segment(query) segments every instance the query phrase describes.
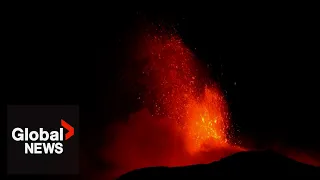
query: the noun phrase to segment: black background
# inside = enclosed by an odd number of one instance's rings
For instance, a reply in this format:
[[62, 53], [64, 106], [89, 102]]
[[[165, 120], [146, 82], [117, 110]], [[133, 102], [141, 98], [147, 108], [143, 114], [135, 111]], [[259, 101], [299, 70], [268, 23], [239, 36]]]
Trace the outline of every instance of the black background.
[[239, 125], [241, 132], [241, 136], [250, 137], [255, 140], [256, 146], [264, 147], [268, 143], [276, 140], [293, 146], [310, 148], [315, 149], [319, 148], [318, 109], [318, 64], [319, 56], [317, 50], [318, 43], [315, 17], [310, 10], [307, 14], [300, 11], [288, 12], [258, 11], [249, 13], [243, 12], [204, 10], [199, 9], [190, 11], [176, 9], [172, 11], [157, 11], [120, 10], [112, 12], [107, 10], [95, 11], [93, 18], [85, 13], [72, 13], [65, 15], [57, 15], [60, 13], [35, 13], [29, 12], [22, 15], [12, 15], [13, 19], [7, 27], [10, 31], [8, 47], [9, 56], [5, 58], [6, 67], [7, 93], [7, 104], [80, 104], [81, 131], [83, 156], [90, 156], [92, 166], [99, 168], [99, 159], [96, 159], [95, 151], [101, 142], [103, 125], [107, 123], [116, 117], [125, 114], [135, 108], [130, 106], [130, 98], [123, 95], [117, 85], [119, 71], [125, 59], [126, 41], [130, 36], [130, 32], [140, 20], [151, 22], [160, 20], [176, 25], [179, 32], [185, 42], [202, 61], [212, 64], [213, 70], [212, 76], [219, 80], [224, 90], [228, 92], [227, 96], [231, 110], [233, 121]]

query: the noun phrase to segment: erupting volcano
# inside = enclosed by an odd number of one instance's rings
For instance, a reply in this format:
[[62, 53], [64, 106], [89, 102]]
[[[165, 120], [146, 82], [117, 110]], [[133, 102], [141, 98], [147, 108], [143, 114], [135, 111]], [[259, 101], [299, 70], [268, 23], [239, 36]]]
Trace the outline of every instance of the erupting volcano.
[[129, 68], [127, 75], [134, 84], [132, 88], [137, 85], [143, 87], [137, 98], [141, 103], [143, 107], [141, 111], [131, 114], [127, 122], [119, 125], [115, 128], [114, 141], [107, 150], [107, 154], [106, 161], [113, 163], [115, 169], [111, 170], [114, 177], [134, 169], [153, 166], [178, 166], [211, 162], [241, 150], [242, 149], [232, 144], [232, 132], [227, 105], [223, 94], [220, 90], [218, 84], [211, 82], [206, 69], [201, 66], [192, 52], [184, 44], [181, 38], [175, 33], [166, 31], [161, 28], [157, 28], [156, 30], [147, 32], [143, 37], [141, 42], [137, 50], [140, 54], [138, 60], [134, 61], [135, 67], [135, 71], [140, 70], [139, 75], [130, 74], [133, 70]]
[[198, 63], [191, 51], [184, 45], [181, 39], [175, 34], [166, 34], [163, 30], [158, 30], [156, 35], [148, 35], [146, 38], [146, 49], [148, 53], [147, 62], [143, 70], [143, 74], [145, 74], [144, 81], [147, 87], [147, 92], [143, 98], [147, 107], [154, 107], [154, 115], [166, 117], [175, 125], [177, 135], [181, 135], [184, 140], [184, 144], [187, 151], [192, 154], [209, 148], [226, 146], [228, 142], [227, 136], [230, 123], [227, 108], [223, 96], [218, 87], [210, 83], [204, 71]]

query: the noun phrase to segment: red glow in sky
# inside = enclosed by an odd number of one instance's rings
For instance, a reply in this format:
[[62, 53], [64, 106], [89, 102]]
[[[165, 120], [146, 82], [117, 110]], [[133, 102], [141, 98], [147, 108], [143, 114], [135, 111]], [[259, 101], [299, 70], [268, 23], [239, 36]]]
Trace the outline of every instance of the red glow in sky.
[[131, 114], [128, 122], [118, 126], [115, 140], [108, 150], [106, 159], [116, 164], [117, 170], [113, 172], [115, 176], [138, 168], [153, 166], [177, 166], [204, 163], [208, 163], [226, 156], [241, 150], [241, 148], [231, 145], [229, 140], [230, 136], [230, 123], [227, 105], [221, 92], [218, 86], [210, 81], [203, 69], [193, 54], [184, 44], [181, 38], [176, 34], [158, 29], [145, 35], [142, 44], [139, 48], [143, 49], [143, 63], [140, 76], [132, 80], [144, 86], [144, 90], [138, 98], [142, 103], [144, 108], [138, 112]]
[[[246, 150], [234, 144], [235, 140], [232, 134], [233, 131], [227, 104], [221, 91], [217, 83], [211, 81], [205, 69], [201, 65], [195, 56], [174, 31], [166, 31], [158, 27], [148, 31], [133, 48], [138, 52], [139, 58], [133, 58], [134, 67], [129, 67], [129, 72], [133, 72], [139, 69], [139, 75], [128, 73], [129, 84], [133, 85], [138, 85], [143, 87], [137, 98], [143, 106], [140, 110], [131, 114], [126, 122], [115, 124], [111, 128], [113, 131], [113, 141], [102, 151], [105, 161], [113, 165], [106, 174], [107, 178], [113, 178], [125, 173], [139, 168], [155, 166], [180, 166], [213, 162], [237, 152]], [[316, 164], [305, 156], [299, 155], [290, 155], [293, 151], [284, 151], [285, 154], [299, 161], [311, 164]]]

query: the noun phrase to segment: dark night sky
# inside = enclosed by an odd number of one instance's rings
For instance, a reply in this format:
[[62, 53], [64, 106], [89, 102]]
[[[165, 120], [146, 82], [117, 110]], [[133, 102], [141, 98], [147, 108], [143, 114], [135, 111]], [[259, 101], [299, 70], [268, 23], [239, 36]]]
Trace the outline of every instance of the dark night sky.
[[134, 11], [112, 13], [108, 12], [101, 12], [91, 20], [81, 16], [67, 16], [60, 18], [53, 16], [42, 17], [36, 14], [28, 16], [18, 16], [13, 26], [8, 26], [12, 34], [9, 53], [6, 78], [8, 82], [7, 104], [80, 104], [81, 112], [81, 130], [84, 143], [94, 135], [99, 143], [99, 127], [106, 122], [104, 117], [118, 116], [126, 113], [119, 111], [132, 111], [131, 107], [127, 106], [130, 97], [114, 98], [121, 94], [121, 89], [117, 89], [117, 74], [125, 59], [127, 47], [126, 42], [130, 37], [130, 33], [140, 19], [147, 17], [148, 21], [162, 20], [167, 23], [178, 24], [177, 29], [185, 42], [194, 52], [199, 59], [212, 64], [213, 68], [212, 76], [219, 80], [224, 90], [228, 91], [228, 99], [233, 115], [233, 121], [239, 125], [243, 134], [256, 138], [258, 142], [271, 141], [280, 137], [287, 143], [299, 146], [315, 147], [319, 146], [318, 109], [318, 64], [319, 57], [316, 47], [316, 34], [315, 23], [308, 15], [292, 14], [272, 16], [268, 14], [247, 14], [213, 13], [200, 11], [138, 13]]

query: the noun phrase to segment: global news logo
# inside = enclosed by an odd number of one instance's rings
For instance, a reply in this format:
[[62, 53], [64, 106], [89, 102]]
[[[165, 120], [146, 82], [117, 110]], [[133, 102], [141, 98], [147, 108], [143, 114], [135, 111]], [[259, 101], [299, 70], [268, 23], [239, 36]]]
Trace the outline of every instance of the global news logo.
[[[61, 120], [61, 125], [62, 127], [57, 130], [53, 130], [49, 131], [43, 128], [39, 128], [39, 130], [38, 131], [32, 130], [30, 132], [29, 128], [23, 128], [17, 127], [12, 130], [12, 137], [14, 141], [19, 142], [24, 142], [24, 154], [62, 154], [64, 150], [64, 146], [63, 148], [64, 143], [63, 142], [70, 139], [74, 134], [74, 128], [64, 120], [62, 118]], [[68, 132], [64, 135], [64, 130], [65, 128]]]

